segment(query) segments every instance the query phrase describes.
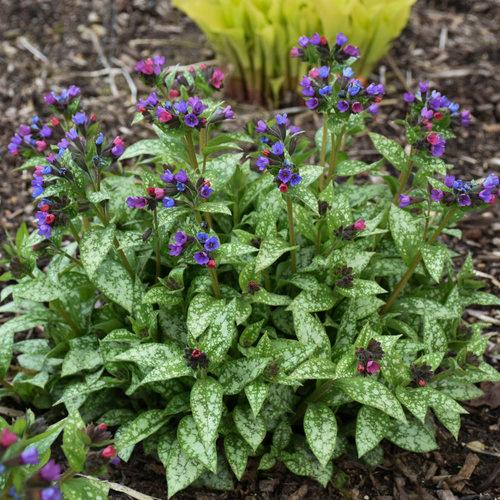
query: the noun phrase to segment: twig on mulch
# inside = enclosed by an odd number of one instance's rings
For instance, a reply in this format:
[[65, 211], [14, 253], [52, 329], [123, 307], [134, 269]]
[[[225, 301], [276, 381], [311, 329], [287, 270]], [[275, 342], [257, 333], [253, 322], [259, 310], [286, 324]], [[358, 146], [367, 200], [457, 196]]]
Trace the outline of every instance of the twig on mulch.
[[37, 48], [29, 42], [27, 38], [23, 36], [20, 36], [17, 40], [19, 47], [27, 50], [37, 59], [45, 63], [49, 63], [49, 59]]

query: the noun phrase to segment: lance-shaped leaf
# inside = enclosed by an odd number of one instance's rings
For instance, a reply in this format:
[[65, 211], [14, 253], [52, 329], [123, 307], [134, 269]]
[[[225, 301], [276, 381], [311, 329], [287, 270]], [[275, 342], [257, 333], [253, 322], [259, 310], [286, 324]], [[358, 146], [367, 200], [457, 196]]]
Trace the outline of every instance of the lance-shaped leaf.
[[400, 404], [396, 398], [386, 386], [374, 379], [367, 377], [356, 376], [347, 378], [340, 379], [335, 382], [335, 387], [340, 389], [351, 398], [360, 403], [375, 407], [398, 420], [402, 422], [406, 422], [406, 418], [403, 410]]
[[206, 202], [198, 205], [197, 209], [201, 212], [214, 213], [218, 213], [222, 214], [231, 215], [231, 211], [224, 203], [220, 202]]
[[292, 453], [282, 452], [281, 456], [286, 467], [293, 473], [297, 475], [311, 477], [318, 481], [324, 487], [326, 487], [331, 478], [333, 470], [332, 462], [330, 462], [324, 467], [320, 464], [312, 452], [304, 446], [300, 446], [297, 450]]
[[426, 426], [422, 424], [413, 418], [410, 418], [407, 423], [398, 422], [394, 422], [392, 427], [385, 437], [392, 442], [401, 448], [414, 452], [423, 453], [431, 451], [438, 447], [432, 431]]
[[357, 160], [344, 160], [338, 164], [335, 170], [337, 176], [353, 176], [363, 172], [371, 170], [379, 166], [378, 162], [370, 164]]
[[204, 464], [188, 456], [182, 449], [177, 439], [176, 439], [172, 445], [168, 456], [168, 460], [165, 464], [167, 484], [168, 488], [168, 498], [171, 498], [176, 493], [192, 484], [205, 470]]
[[355, 278], [352, 284], [352, 287], [347, 288], [337, 287], [336, 289], [342, 296], [353, 298], [357, 298], [366, 297], [379, 294], [387, 292], [387, 291], [374, 281], [367, 280]]
[[199, 433], [206, 448], [210, 447], [216, 439], [218, 435], [218, 429], [223, 409], [223, 388], [219, 382], [210, 377], [206, 377], [196, 381], [191, 390], [190, 400], [191, 410], [198, 429]]
[[221, 244], [217, 251], [215, 255], [218, 264], [233, 263], [238, 263], [242, 261], [242, 257], [256, 252], [258, 251], [257, 247], [234, 241], [233, 242], [225, 243]]
[[252, 451], [245, 441], [241, 437], [234, 433], [229, 433], [224, 440], [224, 448], [227, 460], [231, 468], [238, 480], [241, 480], [246, 468], [248, 457]]
[[449, 260], [449, 253], [446, 247], [438, 244], [431, 245], [427, 243], [422, 245], [421, 250], [422, 255], [425, 266], [429, 274], [436, 283], [440, 282], [445, 263]]
[[336, 366], [330, 359], [322, 357], [323, 358], [311, 358], [303, 363], [293, 372], [289, 376], [289, 378], [298, 380], [311, 379], [331, 379], [335, 378], [336, 370]]
[[259, 413], [269, 393], [269, 385], [263, 381], [258, 379], [245, 387], [245, 395], [246, 395], [254, 416], [256, 417]]
[[369, 135], [375, 148], [392, 166], [401, 171], [407, 171], [409, 159], [402, 147], [396, 142], [376, 133], [370, 133]]
[[289, 310], [300, 309], [306, 312], [315, 312], [326, 311], [332, 308], [335, 303], [331, 289], [325, 285], [321, 285], [314, 289], [304, 290], [300, 292], [298, 296], [294, 299], [292, 304], [288, 308]]
[[65, 499], [82, 499], [103, 500], [107, 500], [110, 487], [109, 483], [104, 481], [88, 477], [83, 477], [79, 478], [75, 478], [66, 480], [61, 483], [61, 489]]
[[389, 219], [390, 231], [400, 255], [408, 266], [420, 249], [423, 239], [423, 227], [420, 221], [418, 220], [408, 212], [392, 205], [390, 210]]
[[254, 417], [254, 416], [249, 408], [243, 408], [240, 406], [236, 406], [233, 411], [233, 419], [238, 431], [243, 438], [249, 445], [255, 451], [260, 444], [264, 439], [266, 434], [266, 429], [264, 421], [260, 416]]
[[355, 434], [358, 457], [362, 457], [366, 453], [375, 448], [384, 437], [392, 429], [392, 422], [391, 418], [381, 411], [369, 406], [362, 406], [358, 412], [356, 423], [356, 432]]
[[273, 264], [280, 256], [294, 248], [289, 246], [289, 243], [276, 237], [268, 237], [262, 241], [255, 263], [255, 271], [260, 272]]
[[320, 353], [327, 355], [330, 351], [330, 342], [323, 325], [319, 319], [314, 315], [306, 312], [299, 308], [294, 308], [293, 311], [294, 327], [296, 335], [300, 342], [307, 346], [311, 345], [315, 345]]
[[161, 382], [185, 376], [193, 376], [193, 371], [186, 363], [184, 356], [179, 358], [173, 358], [163, 361], [160, 365], [148, 372], [144, 379], [138, 385], [142, 385], [153, 382]]
[[196, 339], [207, 329], [209, 325], [213, 323], [216, 317], [224, 307], [224, 301], [218, 301], [211, 296], [203, 293], [194, 296], [189, 305], [186, 322], [189, 333]]
[[112, 246], [115, 235], [115, 225], [109, 225], [104, 228], [93, 228], [84, 233], [80, 245], [80, 254], [82, 263], [89, 277], [92, 278], [102, 262], [103, 262]]
[[85, 432], [85, 425], [78, 412], [74, 411], [67, 417], [64, 428], [62, 449], [70, 467], [76, 472], [80, 472], [84, 470], [87, 456], [87, 445], [91, 443]]
[[223, 388], [225, 394], [234, 395], [232, 394], [237, 394], [247, 385], [258, 377], [265, 369], [271, 359], [269, 358], [256, 358], [244, 358], [230, 361], [224, 364], [219, 379], [219, 381]]
[[119, 428], [115, 434], [115, 444], [120, 457], [127, 459], [134, 445], [142, 441], [153, 434], [165, 424], [169, 417], [164, 410], [154, 409], [156, 410], [148, 410], [141, 413], [133, 420], [126, 423]]
[[309, 445], [314, 454], [322, 466], [325, 467], [332, 457], [335, 449], [337, 433], [337, 424], [335, 415], [331, 409], [324, 403], [312, 403], [308, 405], [303, 422], [306, 438]]
[[207, 448], [206, 447], [194, 419], [191, 415], [187, 415], [178, 423], [177, 434], [177, 438], [182, 449], [189, 457], [202, 463], [208, 469], [215, 473], [217, 469], [217, 453], [214, 439]]
[[252, 295], [252, 302], [257, 303], [264, 304], [272, 306], [283, 306], [289, 304], [291, 300], [288, 296], [276, 294], [269, 292], [262, 287], [260, 290]]

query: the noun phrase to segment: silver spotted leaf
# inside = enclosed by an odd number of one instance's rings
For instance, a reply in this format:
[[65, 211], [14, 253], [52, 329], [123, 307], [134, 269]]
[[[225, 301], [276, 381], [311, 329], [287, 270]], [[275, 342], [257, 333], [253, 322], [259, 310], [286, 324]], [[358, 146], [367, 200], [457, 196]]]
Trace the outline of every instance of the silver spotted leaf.
[[337, 433], [337, 423], [335, 415], [331, 409], [325, 403], [311, 403], [308, 406], [304, 416], [304, 430], [308, 444], [316, 457], [322, 466], [326, 467], [333, 455], [335, 449]]
[[384, 437], [392, 428], [392, 419], [387, 415], [378, 409], [368, 406], [362, 406], [358, 412], [356, 423], [356, 430], [355, 434], [358, 457], [361, 457], [376, 447]]
[[80, 243], [80, 257], [85, 270], [90, 279], [94, 276], [101, 263], [103, 262], [111, 248], [115, 237], [115, 226], [111, 224], [103, 228], [93, 228], [85, 232]]
[[224, 439], [224, 448], [226, 457], [231, 468], [238, 480], [241, 480], [247, 465], [248, 457], [252, 452], [251, 448], [248, 445], [241, 437], [234, 433], [229, 433]]
[[264, 439], [266, 434], [266, 427], [263, 419], [259, 416], [255, 417], [249, 407], [243, 408], [240, 406], [236, 406], [233, 411], [233, 419], [238, 431], [243, 438], [249, 445], [255, 451], [260, 444]]

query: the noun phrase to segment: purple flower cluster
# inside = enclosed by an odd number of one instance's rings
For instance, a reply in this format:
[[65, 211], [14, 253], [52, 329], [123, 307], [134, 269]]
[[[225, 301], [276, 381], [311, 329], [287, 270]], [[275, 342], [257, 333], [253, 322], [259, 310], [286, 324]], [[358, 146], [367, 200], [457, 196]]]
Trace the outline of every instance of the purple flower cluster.
[[[489, 174], [481, 183], [475, 184], [470, 182], [457, 179], [452, 175], [447, 175], [444, 180], [445, 186], [452, 190], [452, 194], [459, 206], [465, 207], [472, 205], [474, 201], [479, 201], [490, 204], [494, 204], [499, 191], [499, 179], [497, 175], [493, 174]], [[440, 195], [441, 190], [434, 190], [434, 195], [433, 200], [439, 202], [443, 198], [445, 202], [450, 203], [450, 197], [444, 194]]]
[[383, 358], [384, 352], [380, 343], [372, 338], [369, 342], [367, 349], [361, 348], [356, 348], [356, 355], [358, 362], [357, 371], [363, 375], [373, 375], [379, 372], [381, 367], [379, 361]]
[[46, 150], [49, 145], [48, 141], [53, 135], [53, 127], [59, 125], [59, 119], [52, 119], [48, 124], [42, 124], [40, 118], [34, 115], [29, 125], [24, 124], [20, 125], [15, 135], [12, 137], [8, 146], [8, 153], [14, 156], [18, 156], [21, 152], [23, 148], [40, 153]]
[[216, 267], [216, 263], [211, 254], [219, 248], [220, 244], [219, 239], [215, 236], [211, 236], [205, 232], [199, 232], [196, 236], [196, 240], [202, 247], [202, 249], [194, 253], [193, 257], [197, 264], [211, 268]]
[[165, 63], [165, 57], [157, 55], [152, 57], [144, 59], [139, 61], [135, 64], [134, 69], [144, 77], [159, 76]]
[[453, 125], [458, 123], [463, 126], [468, 126], [471, 122], [472, 117], [468, 110], [460, 110], [460, 106], [436, 90], [431, 90], [429, 82], [420, 81], [418, 87], [418, 91], [414, 93], [406, 92], [403, 96], [404, 101], [411, 105], [408, 120], [409, 124], [419, 126], [413, 129], [414, 131], [420, 129], [417, 140], [425, 140], [430, 153], [433, 157], [440, 157], [444, 154], [446, 145], [445, 132]]
[[204, 113], [208, 107], [199, 97], [195, 96], [189, 97], [186, 102], [183, 98], [177, 101], [166, 101], [162, 103], [159, 101], [156, 92], [151, 92], [148, 97], [139, 101], [136, 106], [137, 111], [150, 119], [150, 120], [165, 124], [173, 128], [184, 126], [190, 129], [199, 129], [209, 124], [231, 119], [234, 118], [234, 112], [230, 105], [223, 108], [218, 108], [207, 116]]
[[342, 33], [338, 33], [335, 40], [335, 44], [331, 47], [325, 35], [321, 36], [315, 32], [311, 37], [303, 36], [299, 38], [297, 46], [293, 47], [290, 52], [290, 56], [294, 58], [300, 58], [301, 60], [315, 64], [319, 61], [323, 65], [329, 65], [342, 63], [351, 59], [351, 63], [360, 56], [360, 52], [358, 48], [353, 45], [347, 43], [349, 39]]
[[259, 172], [263, 172], [269, 170], [274, 176], [278, 187], [281, 192], [287, 192], [289, 188], [297, 186], [302, 180], [302, 179], [291, 159], [296, 148], [299, 135], [303, 132], [297, 127], [291, 125], [287, 117], [286, 113], [275, 115], [275, 124], [266, 123], [265, 121], [259, 120], [256, 126], [256, 131], [259, 134], [260, 144], [263, 148], [255, 162], [254, 169]]
[[50, 92], [44, 95], [44, 102], [49, 105], [54, 107], [63, 112], [76, 98], [80, 96], [80, 88], [72, 84], [69, 88], [63, 90], [58, 94], [54, 92]]
[[168, 245], [169, 249], [169, 255], [177, 257], [181, 255], [187, 246], [192, 243], [193, 239], [192, 237], [188, 236], [185, 232], [181, 231], [177, 231], [174, 236], [174, 242]]

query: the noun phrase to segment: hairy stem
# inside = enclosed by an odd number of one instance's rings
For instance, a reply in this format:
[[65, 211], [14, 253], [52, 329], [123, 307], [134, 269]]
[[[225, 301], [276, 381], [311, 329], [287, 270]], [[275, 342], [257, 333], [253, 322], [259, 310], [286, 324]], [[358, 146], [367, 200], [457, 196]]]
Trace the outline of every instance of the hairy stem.
[[407, 183], [411, 173], [412, 169], [412, 149], [410, 152], [408, 159], [407, 166], [405, 170], [400, 172], [399, 179], [399, 184], [393, 200], [394, 204], [398, 205], [399, 201], [399, 197], [405, 189]]
[[325, 176], [325, 172], [324, 170], [326, 162], [327, 135], [326, 119], [324, 116], [323, 121], [322, 134], [322, 138], [320, 158], [320, 164], [323, 169], [321, 175], [319, 179], [319, 191], [322, 191], [324, 188]]
[[198, 163], [195, 149], [193, 140], [192, 131], [188, 130], [185, 135], [185, 139], [188, 153], [191, 165], [195, 172], [198, 173], [199, 171]]
[[153, 224], [155, 236], [155, 277], [157, 282], [160, 275], [161, 265], [160, 241], [159, 228], [157, 211], [156, 207], [153, 211]]
[[210, 269], [210, 273], [212, 284], [213, 291], [216, 298], [219, 299], [221, 298], [221, 294], [220, 287], [218, 279], [217, 271], [215, 268], [211, 268], [213, 269]]
[[[289, 232], [289, 240], [292, 247], [296, 247], [296, 242], [294, 225], [292, 199], [289, 194], [287, 197], [287, 209]], [[291, 249], [291, 270], [294, 274], [297, 269], [297, 258], [296, 249]]]

